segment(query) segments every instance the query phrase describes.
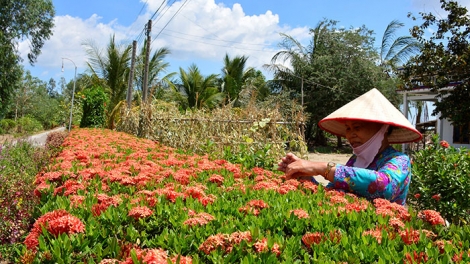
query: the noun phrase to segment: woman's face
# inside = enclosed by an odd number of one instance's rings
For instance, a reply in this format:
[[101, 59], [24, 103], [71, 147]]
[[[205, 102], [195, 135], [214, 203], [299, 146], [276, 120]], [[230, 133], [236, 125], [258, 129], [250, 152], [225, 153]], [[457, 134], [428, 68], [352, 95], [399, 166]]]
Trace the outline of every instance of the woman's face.
[[352, 121], [345, 121], [346, 131], [346, 138], [353, 148], [358, 147], [366, 142], [379, 131], [382, 126], [382, 124], [377, 123], [373, 122], [357, 121], [352, 120]]

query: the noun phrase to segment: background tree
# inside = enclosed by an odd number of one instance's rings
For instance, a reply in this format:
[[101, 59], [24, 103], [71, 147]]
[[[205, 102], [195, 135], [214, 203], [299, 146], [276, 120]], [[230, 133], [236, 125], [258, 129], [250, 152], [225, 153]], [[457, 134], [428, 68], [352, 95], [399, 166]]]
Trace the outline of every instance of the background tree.
[[113, 110], [125, 97], [127, 90], [128, 82], [129, 64], [131, 57], [132, 48], [128, 45], [120, 45], [115, 42], [115, 36], [113, 35], [104, 53], [91, 41], [84, 43], [89, 59], [87, 63], [88, 67], [92, 74], [92, 79], [93, 85], [101, 86], [105, 89], [109, 96], [108, 115], [107, 120], [108, 128], [114, 128], [114, 119]]
[[253, 69], [249, 71], [244, 74], [243, 79], [243, 83], [242, 90], [239, 92], [238, 101], [241, 107], [245, 106], [251, 101], [262, 102], [268, 98], [272, 94], [270, 88], [267, 83], [266, 78], [262, 72], [253, 68]]
[[53, 20], [55, 13], [54, 7], [51, 0], [0, 0], [0, 73], [0, 112], [0, 118], [3, 117], [9, 106], [13, 89], [17, 86], [22, 76], [22, 71], [19, 64], [21, 60], [20, 55], [17, 49], [18, 40], [23, 39], [28, 39], [30, 50], [28, 54], [28, 59], [31, 65], [35, 63], [40, 53], [45, 40], [49, 39], [52, 34]]
[[[160, 99], [163, 97], [163, 93], [165, 92], [163, 87], [168, 87], [171, 82], [171, 78], [177, 73], [167, 73], [167, 69], [171, 65], [163, 60], [171, 53], [169, 49], [165, 47], [163, 47], [156, 50], [150, 58], [149, 61], [149, 65], [148, 82], [147, 86], [149, 89], [149, 95]], [[143, 91], [144, 71], [146, 48], [145, 42], [136, 61], [135, 74], [134, 73], [137, 89], [139, 92], [139, 96], [135, 99], [141, 100], [141, 95]]]
[[[278, 67], [275, 76], [283, 85], [283, 89], [288, 89], [298, 94], [301, 88], [304, 93], [304, 105], [309, 117], [306, 128], [306, 139], [310, 144], [321, 145], [326, 145], [326, 138], [324, 132], [318, 127], [318, 123], [321, 119], [340, 107], [369, 90], [375, 87], [382, 91], [390, 89], [389, 84], [382, 82], [384, 74], [381, 68], [376, 63], [379, 57], [373, 46], [373, 32], [364, 27], [352, 29], [336, 28], [336, 21], [324, 20], [319, 23], [316, 28], [310, 30], [312, 38], [310, 43], [306, 48], [290, 36], [286, 36], [281, 45], [287, 49], [282, 52], [288, 56], [289, 67]], [[282, 53], [278, 53], [271, 62], [275, 63]], [[339, 147], [341, 142], [338, 137]]]
[[222, 69], [222, 85], [221, 83], [222, 90], [226, 95], [227, 103], [232, 103], [237, 106], [237, 101], [240, 93], [244, 86], [244, 82], [248, 77], [249, 72], [253, 70], [252, 68], [245, 69], [248, 57], [242, 56], [235, 56], [232, 60], [227, 53], [224, 58], [224, 65]]
[[25, 117], [38, 121], [44, 128], [48, 129], [56, 126], [63, 122], [66, 115], [63, 108], [61, 106], [62, 99], [59, 95], [55, 96], [51, 96], [48, 92], [48, 83], [45, 82], [36, 77], [33, 77], [29, 71], [26, 71], [20, 83], [13, 92], [12, 102], [12, 106], [9, 112], [7, 112], [6, 117], [16, 120]]
[[397, 68], [402, 66], [412, 57], [416, 55], [420, 52], [421, 48], [421, 43], [418, 42], [416, 38], [409, 36], [396, 36], [396, 31], [404, 26], [404, 23], [394, 20], [388, 24], [386, 29], [382, 37], [380, 49], [380, 66], [383, 67], [385, 72], [391, 77], [397, 72]]
[[180, 68], [179, 84], [173, 84], [172, 87], [175, 91], [181, 91], [183, 95], [184, 101], [179, 101], [183, 109], [190, 108], [206, 108], [211, 109], [216, 107], [221, 104], [224, 98], [224, 94], [219, 89], [217, 85], [217, 74], [212, 74], [205, 77], [201, 74], [198, 68], [195, 64], [189, 66], [187, 73], [184, 69]]
[[[462, 125], [467, 125], [470, 121], [470, 69], [468, 66], [470, 62], [470, 19], [467, 9], [459, 5], [457, 1], [453, 1], [441, 0], [441, 8], [447, 13], [447, 17], [439, 19], [433, 13], [420, 13], [422, 24], [411, 29], [412, 36], [418, 39], [422, 46], [421, 53], [409, 61], [404, 69], [402, 78], [408, 88], [412, 88], [418, 85], [423, 85], [429, 87], [438, 94], [433, 115], [440, 113], [441, 117], [449, 119], [455, 126]], [[441, 88], [448, 87], [451, 82], [455, 89], [449, 91]], [[432, 32], [430, 37], [425, 34], [429, 32]], [[410, 15], [415, 21], [416, 18]]]

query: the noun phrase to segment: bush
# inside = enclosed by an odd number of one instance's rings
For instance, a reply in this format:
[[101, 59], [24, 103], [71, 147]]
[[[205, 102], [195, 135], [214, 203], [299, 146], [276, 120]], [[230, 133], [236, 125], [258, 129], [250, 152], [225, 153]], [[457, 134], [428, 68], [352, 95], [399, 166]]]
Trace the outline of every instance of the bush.
[[0, 260], [13, 260], [16, 253], [15, 248], [24, 241], [27, 232], [31, 229], [34, 218], [38, 213], [38, 198], [34, 195], [35, 183], [34, 185], [35, 177], [49, 162], [52, 157], [57, 155], [61, 149], [62, 144], [68, 134], [67, 132], [53, 132], [48, 135], [45, 148], [37, 148], [33, 146], [28, 141], [20, 140], [15, 144], [0, 145], [0, 252]]
[[4, 119], [0, 120], [0, 128], [1, 134], [8, 134], [13, 133], [16, 126], [16, 122], [14, 120], [10, 119]]
[[105, 110], [107, 101], [108, 101], [106, 94], [101, 87], [94, 87], [89, 89], [88, 89], [83, 92], [85, 97], [83, 103], [83, 115], [80, 123], [80, 127], [90, 127], [99, 128], [104, 126], [106, 121]]
[[454, 224], [467, 224], [470, 219], [470, 205], [468, 201], [470, 197], [470, 183], [469, 179], [470, 171], [470, 153], [468, 149], [462, 148], [458, 149], [451, 146], [445, 141], [439, 142], [438, 136], [433, 136], [433, 144], [417, 152], [412, 155], [412, 167], [413, 179], [410, 188], [410, 195], [409, 199], [419, 208], [433, 209], [441, 213], [441, 215]]
[[45, 147], [47, 151], [49, 151], [52, 157], [57, 155], [61, 150], [61, 146], [65, 139], [68, 135], [68, 131], [63, 131], [61, 132], [52, 132], [47, 135]]
[[24, 116], [26, 117], [22, 117], [17, 120], [16, 133], [23, 134], [29, 134], [43, 130], [43, 127], [41, 123], [34, 118], [30, 116]]

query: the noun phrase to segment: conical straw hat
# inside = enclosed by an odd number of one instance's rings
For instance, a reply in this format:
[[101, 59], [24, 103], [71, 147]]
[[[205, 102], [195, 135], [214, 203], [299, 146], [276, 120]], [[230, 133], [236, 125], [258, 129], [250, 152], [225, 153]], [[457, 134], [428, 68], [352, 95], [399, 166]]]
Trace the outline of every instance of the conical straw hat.
[[418, 141], [422, 138], [422, 134], [418, 131], [415, 128], [397, 108], [391, 104], [383, 94], [375, 88], [369, 91], [338, 109], [320, 121], [319, 126], [326, 131], [339, 136], [345, 137], [346, 133], [345, 121], [352, 120], [375, 122], [387, 124], [395, 127], [392, 132], [388, 137], [388, 141], [392, 144], [412, 142]]

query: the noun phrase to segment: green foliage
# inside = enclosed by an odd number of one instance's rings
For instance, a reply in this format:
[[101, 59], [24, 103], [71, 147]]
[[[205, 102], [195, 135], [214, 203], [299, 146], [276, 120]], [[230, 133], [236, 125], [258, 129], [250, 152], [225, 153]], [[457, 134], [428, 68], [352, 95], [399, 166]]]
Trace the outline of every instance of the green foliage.
[[61, 145], [68, 134], [65, 132], [54, 132], [47, 135], [45, 148], [35, 148], [29, 142], [20, 140], [15, 144], [7, 144], [0, 147], [0, 250], [0, 259], [12, 264], [15, 257], [18, 253], [15, 248], [22, 244], [26, 235], [29, 231], [34, 220], [34, 216], [38, 214], [37, 210], [38, 200], [34, 194], [35, 184], [34, 186], [35, 177], [50, 161], [51, 157], [55, 156], [62, 150]]
[[217, 75], [213, 74], [205, 77], [201, 73], [198, 67], [194, 64], [189, 66], [187, 73], [184, 69], [180, 68], [180, 83], [172, 86], [173, 90], [184, 93], [184, 97], [179, 97], [184, 100], [180, 102], [181, 106], [185, 109], [189, 108], [194, 109], [206, 108], [211, 109], [215, 108], [220, 105], [224, 98], [224, 93], [220, 92], [217, 86]]
[[[42, 230], [35, 229], [28, 234], [31, 243], [15, 244], [15, 262], [28, 259], [34, 263], [100, 263], [116, 261], [130, 263], [150, 262], [158, 254], [165, 261], [176, 263], [175, 258], [189, 258], [195, 263], [423, 263], [425, 258], [430, 263], [469, 263], [470, 226], [443, 225], [442, 220], [436, 212], [428, 212], [439, 221], [417, 217], [421, 212], [379, 199], [373, 203], [355, 196], [292, 180], [285, 180], [280, 174], [259, 168], [243, 169], [224, 160], [210, 160], [207, 156], [187, 155], [149, 140], [139, 139], [127, 134], [103, 129], [77, 129], [64, 147], [64, 153], [40, 180], [49, 179], [50, 188], [40, 189], [41, 199], [38, 209], [41, 215]], [[81, 153], [72, 156], [65, 153]], [[67, 215], [63, 219], [58, 213]]]
[[223, 91], [226, 93], [227, 103], [231, 102], [235, 102], [235, 106], [237, 106], [236, 102], [243, 87], [245, 79], [248, 78], [248, 73], [252, 71], [252, 67], [247, 70], [246, 71], [245, 67], [248, 57], [244, 56], [237, 56], [231, 59], [227, 53], [224, 58], [224, 66], [222, 70]]
[[[90, 42], [85, 44], [86, 49], [89, 59], [88, 65], [94, 81], [94, 85], [99, 85], [105, 88], [108, 95], [109, 101], [107, 108], [108, 113], [111, 113], [121, 100], [125, 100], [128, 84], [129, 67], [128, 65], [131, 59], [131, 55], [132, 47], [127, 45], [120, 45], [116, 43], [114, 34], [110, 39], [110, 41], [104, 52], [101, 52], [101, 48], [97, 47], [94, 42]], [[107, 125], [110, 129], [114, 127], [114, 116], [108, 116]]]
[[[444, 10], [437, 10], [436, 14], [428, 13], [420, 13], [422, 24], [413, 27], [411, 31], [412, 36], [418, 39], [422, 47], [421, 54], [409, 61], [404, 69], [402, 78], [407, 88], [414, 88], [420, 85], [430, 88], [438, 94], [439, 100], [435, 100], [435, 107], [432, 114], [440, 114], [441, 117], [449, 119], [456, 125], [467, 125], [470, 121], [470, 93], [468, 92], [470, 85], [470, 71], [468, 66], [470, 62], [470, 32], [468, 29], [470, 22], [470, 17], [467, 9], [464, 5], [460, 5], [459, 1], [441, 0], [441, 8]], [[454, 86], [454, 90], [440, 89], [450, 85]], [[442, 12], [446, 14], [442, 19], [441, 17]], [[417, 20], [413, 16], [412, 20]]]
[[247, 143], [248, 144], [242, 144], [239, 146], [237, 151], [233, 152], [230, 146], [224, 148], [223, 155], [223, 159], [236, 164], [242, 164], [243, 168], [250, 169], [256, 167], [272, 169], [275, 169], [275, 166], [279, 160], [271, 155], [272, 144], [267, 144], [261, 149]]
[[45, 42], [52, 34], [55, 11], [51, 0], [0, 0], [0, 28], [2, 29], [0, 33], [0, 71], [2, 74], [0, 76], [0, 117], [3, 117], [8, 109], [14, 88], [18, 86], [18, 83], [21, 77], [22, 70], [19, 64], [21, 59], [17, 47], [19, 39], [28, 39], [29, 48], [28, 59], [31, 64], [35, 63], [41, 49]]
[[83, 101], [83, 115], [80, 123], [80, 127], [96, 127], [94, 128], [103, 127], [106, 123], [106, 106], [109, 102], [108, 101], [107, 96], [103, 89], [97, 86], [90, 88], [83, 91], [84, 98]]
[[[382, 91], [392, 87], [383, 87], [389, 83], [380, 83], [386, 77], [381, 67], [375, 64], [380, 59], [373, 44], [374, 39], [373, 32], [365, 27], [345, 29], [336, 27], [337, 21], [323, 20], [314, 28], [310, 30], [311, 40], [310, 45], [304, 46], [291, 36], [283, 34], [283, 40], [281, 44], [282, 50], [273, 56], [270, 67], [275, 71], [275, 80], [281, 83], [282, 89], [290, 91], [299, 102], [303, 102], [306, 111], [309, 115], [309, 120], [307, 120], [305, 137], [308, 142], [315, 141], [315, 145], [326, 145], [326, 138], [323, 131], [317, 125], [320, 120], [335, 110], [371, 89], [375, 87]], [[287, 68], [278, 63], [290, 62], [291, 67]]]
[[466, 224], [470, 223], [470, 205], [468, 202], [470, 198], [470, 183], [469, 179], [470, 171], [470, 151], [465, 148], [457, 149], [449, 145], [446, 141], [439, 142], [438, 136], [433, 136], [433, 144], [413, 154], [412, 158], [413, 162], [412, 167], [413, 178], [410, 187], [410, 195], [409, 199], [420, 209], [433, 209], [441, 213], [441, 215], [449, 221], [455, 224]]
[[30, 134], [43, 130], [43, 127], [41, 123], [33, 117], [31, 116], [24, 116], [26, 117], [22, 117], [17, 120], [16, 129], [16, 133], [21, 134]]
[[3, 119], [1, 120], [0, 121], [0, 129], [1, 133], [0, 134], [5, 134], [14, 133], [14, 129], [16, 128], [16, 122], [12, 119]]

